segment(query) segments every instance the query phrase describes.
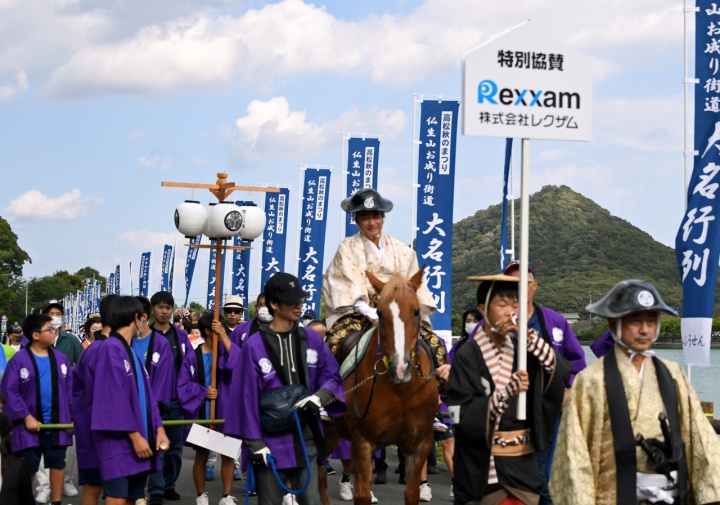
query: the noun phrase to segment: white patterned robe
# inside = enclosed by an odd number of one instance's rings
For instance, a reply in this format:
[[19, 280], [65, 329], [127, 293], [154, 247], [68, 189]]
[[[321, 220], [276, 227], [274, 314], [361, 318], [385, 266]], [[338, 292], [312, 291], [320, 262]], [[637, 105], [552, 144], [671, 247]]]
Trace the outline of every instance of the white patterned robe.
[[[343, 240], [323, 277], [323, 292], [328, 329], [343, 315], [354, 311], [354, 305], [359, 299], [368, 302], [375, 291], [365, 273], [367, 269], [383, 282], [387, 281], [396, 273], [408, 279], [419, 270], [417, 255], [411, 247], [385, 233], [381, 237], [382, 253], [371, 240], [358, 233]], [[436, 310], [436, 305], [425, 281], [416, 292], [424, 315], [428, 315]]]

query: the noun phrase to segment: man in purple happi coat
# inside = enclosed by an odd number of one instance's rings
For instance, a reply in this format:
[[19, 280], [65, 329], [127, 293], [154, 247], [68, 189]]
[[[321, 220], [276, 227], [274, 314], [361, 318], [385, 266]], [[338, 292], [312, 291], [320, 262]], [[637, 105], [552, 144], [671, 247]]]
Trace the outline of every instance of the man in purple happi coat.
[[113, 302], [104, 321], [111, 329], [110, 336], [95, 353], [94, 369], [103, 372], [94, 374], [93, 389], [93, 401], [90, 411], [90, 425], [97, 452], [107, 505], [123, 504], [125, 500], [144, 498], [144, 490], [148, 474], [159, 468], [160, 460], [156, 451], [168, 449], [169, 444], [150, 383], [149, 377], [137, 355], [130, 347], [131, 339], [140, 332], [142, 327], [143, 308], [139, 301], [129, 296], [119, 296]]
[[8, 363], [0, 389], [6, 400], [4, 411], [13, 422], [12, 440], [15, 452], [26, 459], [30, 472], [34, 475], [38, 470], [40, 461], [43, 457], [45, 467], [50, 469], [51, 504], [59, 504], [61, 500], [65, 468], [66, 447], [72, 444], [72, 430], [40, 430], [40, 424], [69, 424], [72, 420], [70, 406], [72, 383], [71, 368], [67, 357], [53, 348], [57, 333], [49, 316], [41, 314], [32, 314], [24, 320], [22, 326], [24, 334], [31, 336], [28, 346], [19, 350]]
[[157, 401], [163, 403], [169, 402], [177, 397], [176, 386], [176, 374], [174, 364], [174, 357], [168, 339], [163, 337], [149, 326], [149, 319], [152, 312], [152, 307], [149, 300], [141, 295], [135, 297], [141, 304], [144, 311], [141, 334], [133, 339], [131, 347], [137, 352], [149, 375], [152, 389]]
[[[267, 281], [265, 288], [266, 301], [274, 320], [268, 325], [261, 326], [260, 331], [245, 340], [240, 357], [239, 379], [240, 392], [232, 397], [243, 398], [243, 407], [239, 412], [239, 419], [226, 426], [226, 434], [236, 432], [244, 441], [243, 463], [250, 453], [254, 464], [259, 505], [273, 505], [282, 503], [284, 492], [267, 466], [269, 454], [275, 457], [279, 476], [284, 483], [289, 481], [295, 490], [304, 487], [310, 471], [310, 481], [305, 491], [296, 497], [301, 505], [319, 503], [317, 471], [317, 458], [325, 456], [320, 421], [318, 413], [322, 405], [332, 417], [345, 414], [345, 404], [340, 401], [329, 402], [344, 392], [337, 362], [319, 334], [311, 330], [300, 328], [298, 324], [307, 296], [296, 277], [286, 273], [277, 273]], [[259, 401], [262, 396], [281, 387], [292, 384], [303, 384], [310, 395], [294, 404], [299, 413], [309, 419], [302, 423], [302, 438], [291, 428], [284, 432], [271, 434], [263, 430], [260, 421]], [[309, 465], [304, 461], [303, 441], [309, 458]], [[233, 416], [227, 414], [226, 420], [231, 421]]]
[[91, 431], [91, 412], [94, 389], [95, 359], [97, 352], [106, 340], [96, 340], [86, 348], [73, 370], [72, 393], [72, 400], [71, 404], [74, 423], [76, 443], [76, 454], [79, 477], [79, 484], [83, 486], [82, 499], [83, 504], [90, 502], [98, 504], [102, 490], [102, 478], [100, 474], [98, 457]]
[[256, 333], [262, 325], [267, 324], [272, 320], [272, 318], [267, 307], [264, 293], [260, 293], [257, 298], [255, 307], [256, 317], [250, 320], [242, 322], [230, 333], [230, 340], [239, 347], [242, 347], [243, 342], [250, 336]]

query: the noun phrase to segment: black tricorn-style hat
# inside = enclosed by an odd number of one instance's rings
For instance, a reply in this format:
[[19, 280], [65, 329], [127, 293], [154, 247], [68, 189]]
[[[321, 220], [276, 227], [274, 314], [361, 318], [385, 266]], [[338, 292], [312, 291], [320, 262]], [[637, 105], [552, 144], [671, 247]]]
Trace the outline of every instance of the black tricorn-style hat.
[[362, 211], [369, 211], [390, 212], [393, 208], [393, 202], [384, 198], [373, 188], [363, 188], [358, 191], [352, 196], [342, 201], [341, 206], [343, 210], [349, 213], [354, 213]]
[[631, 279], [618, 282], [603, 298], [592, 304], [587, 305], [586, 310], [594, 315], [607, 318], [616, 319], [635, 312], [646, 311], [655, 311], [664, 312], [677, 317], [677, 311], [665, 304], [656, 289], [651, 283], [641, 280]]

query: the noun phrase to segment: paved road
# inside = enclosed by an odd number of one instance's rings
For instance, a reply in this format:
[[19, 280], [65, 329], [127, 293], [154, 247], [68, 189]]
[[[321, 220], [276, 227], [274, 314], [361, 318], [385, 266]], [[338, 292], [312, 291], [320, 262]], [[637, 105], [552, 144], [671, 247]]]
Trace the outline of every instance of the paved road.
[[[387, 452], [387, 461], [389, 465], [388, 476], [388, 485], [373, 485], [373, 491], [379, 501], [379, 505], [403, 505], [403, 494], [404, 486], [398, 484], [398, 475], [393, 473], [397, 465], [397, 453], [389, 448]], [[195, 499], [196, 495], [191, 475], [194, 453], [190, 448], [184, 450], [182, 471], [177, 484], [177, 490], [182, 497], [180, 501], [171, 501], [165, 500], [164, 505], [195, 505]], [[438, 462], [439, 475], [429, 475], [429, 483], [433, 492], [433, 498], [431, 503], [446, 504], [451, 504], [453, 499], [449, 497], [451, 480], [446, 466], [442, 463]], [[330, 462], [338, 473], [329, 477], [329, 492], [331, 503], [336, 504], [352, 503], [340, 500], [338, 488], [340, 477], [341, 462], [334, 460]], [[207, 490], [210, 495], [210, 505], [216, 505], [221, 497], [221, 484], [219, 476], [220, 462], [216, 463], [216, 480], [207, 483]], [[233, 496], [237, 498], [239, 505], [244, 505], [244, 487], [245, 481], [235, 481], [233, 487]], [[63, 505], [79, 505], [79, 499], [63, 497]], [[257, 498], [250, 498], [250, 504], [257, 505]]]

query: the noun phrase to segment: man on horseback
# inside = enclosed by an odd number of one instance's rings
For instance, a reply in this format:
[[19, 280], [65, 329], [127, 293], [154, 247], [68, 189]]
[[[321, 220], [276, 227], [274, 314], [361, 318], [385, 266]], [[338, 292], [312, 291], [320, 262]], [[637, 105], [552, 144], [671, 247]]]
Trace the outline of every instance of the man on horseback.
[[[358, 233], [343, 240], [323, 277], [323, 293], [328, 331], [327, 342], [335, 355], [341, 341], [351, 333], [368, 327], [377, 321], [377, 294], [364, 272], [369, 271], [384, 283], [397, 273], [408, 279], [419, 271], [417, 255], [411, 247], [383, 232], [385, 214], [393, 209], [393, 203], [380, 195], [375, 189], [365, 187], [341, 203], [341, 208], [352, 215], [359, 229]], [[427, 285], [423, 283], [417, 292], [422, 314], [426, 317], [437, 309]], [[438, 346], [439, 338], [432, 333], [437, 342], [429, 342], [434, 349], [441, 349], [444, 358], [444, 346]], [[432, 332], [428, 323], [421, 332], [425, 339]]]
[[[476, 296], [478, 308], [484, 319], [483, 324], [455, 355], [447, 387], [447, 403], [455, 428], [456, 437], [454, 494], [457, 505], [536, 505], [543, 485], [533, 451], [548, 448], [561, 408], [565, 389], [571, 370], [570, 364], [532, 329], [527, 332], [527, 371], [517, 370], [517, 351], [518, 279], [502, 274], [471, 278], [481, 281]], [[517, 419], [517, 395], [527, 390], [527, 420]]]

